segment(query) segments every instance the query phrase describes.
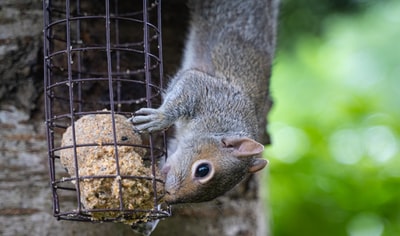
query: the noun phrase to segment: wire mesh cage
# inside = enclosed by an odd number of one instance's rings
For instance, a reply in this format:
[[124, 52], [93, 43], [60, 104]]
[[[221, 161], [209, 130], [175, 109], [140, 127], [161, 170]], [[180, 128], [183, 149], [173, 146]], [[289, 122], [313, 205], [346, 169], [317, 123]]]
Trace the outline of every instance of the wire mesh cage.
[[163, 79], [161, 36], [161, 7], [160, 0], [127, 1], [109, 0], [100, 1], [88, 0], [43, 0], [44, 20], [44, 80], [46, 124], [50, 173], [54, 214], [59, 219], [67, 220], [136, 223], [162, 218], [170, 215], [168, 207], [162, 204], [163, 184], [158, 168], [160, 162], [166, 155], [165, 134], [162, 132], [146, 135], [135, 133], [133, 126], [127, 120], [138, 108], [159, 106]]

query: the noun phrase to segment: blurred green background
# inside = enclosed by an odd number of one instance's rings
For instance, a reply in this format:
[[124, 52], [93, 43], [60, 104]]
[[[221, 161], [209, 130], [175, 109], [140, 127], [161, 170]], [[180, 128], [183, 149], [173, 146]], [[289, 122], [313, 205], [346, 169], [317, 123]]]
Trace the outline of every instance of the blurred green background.
[[359, 236], [396, 236], [400, 234], [400, 0], [387, 1], [347, 0], [282, 0], [278, 44], [273, 72], [271, 88], [275, 103], [269, 117], [270, 122], [269, 131], [272, 137], [273, 145], [267, 148], [265, 155], [269, 161], [268, 186], [264, 192], [270, 209], [272, 236], [295, 236], [303, 235], [312, 236], [327, 235], [338, 236], [342, 235]]

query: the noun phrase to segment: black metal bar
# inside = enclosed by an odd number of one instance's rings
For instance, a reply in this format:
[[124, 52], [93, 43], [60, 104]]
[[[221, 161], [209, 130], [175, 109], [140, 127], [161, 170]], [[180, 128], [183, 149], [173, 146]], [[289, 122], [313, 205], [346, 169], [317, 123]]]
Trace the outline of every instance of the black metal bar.
[[[111, 116], [113, 121], [115, 120], [114, 111], [115, 113], [114, 92], [113, 86], [112, 67], [111, 43], [111, 31], [110, 27], [111, 23], [110, 16], [110, 5], [109, 0], [105, 0], [106, 10], [106, 45], [107, 63], [108, 85], [110, 104]], [[115, 122], [112, 122], [112, 129], [114, 144], [115, 157], [116, 165], [117, 178], [119, 191], [120, 210], [124, 210], [122, 194], [122, 187], [120, 173], [120, 168], [118, 150], [116, 132], [116, 127]]]
[[[71, 32], [69, 16], [70, 16], [70, 1], [66, 0], [65, 9], [66, 7], [66, 49], [67, 59], [68, 81], [68, 85], [67, 83], [68, 88], [69, 100], [69, 112], [71, 121], [72, 133], [73, 147], [73, 151], [75, 171], [75, 175], [76, 179], [79, 179], [79, 166], [76, 147], [76, 141], [75, 118], [74, 111], [75, 113], [74, 102], [74, 95], [73, 84], [72, 71], [72, 67], [71, 62], [72, 64], [71, 41]], [[80, 199], [81, 199], [80, 182], [78, 181], [76, 182], [77, 194], [77, 199], [78, 211], [81, 212], [82, 210], [82, 205]]]
[[[78, 70], [77, 78], [78, 80], [81, 79], [81, 72], [82, 68], [81, 63], [81, 51], [77, 51], [77, 72]], [[82, 98], [82, 83], [79, 82], [78, 85], [78, 111], [82, 111], [82, 102], [81, 104]], [[75, 29], [76, 35], [76, 41], [79, 42], [81, 41], [80, 23], [80, 19], [79, 18], [76, 22], [76, 31]], [[80, 0], [76, 0], [77, 10], [77, 14], [79, 15], [81, 14], [80, 9]]]

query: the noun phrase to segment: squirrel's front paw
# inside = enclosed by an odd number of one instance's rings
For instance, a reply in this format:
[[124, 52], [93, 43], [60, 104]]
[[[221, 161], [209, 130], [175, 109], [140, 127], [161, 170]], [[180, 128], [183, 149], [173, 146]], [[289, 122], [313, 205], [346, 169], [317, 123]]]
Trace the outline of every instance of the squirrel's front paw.
[[166, 118], [165, 114], [158, 109], [148, 108], [141, 108], [141, 109], [136, 112], [135, 112], [134, 116], [129, 119], [135, 126], [136, 129], [141, 132], [153, 132], [162, 130], [168, 128], [170, 125]]

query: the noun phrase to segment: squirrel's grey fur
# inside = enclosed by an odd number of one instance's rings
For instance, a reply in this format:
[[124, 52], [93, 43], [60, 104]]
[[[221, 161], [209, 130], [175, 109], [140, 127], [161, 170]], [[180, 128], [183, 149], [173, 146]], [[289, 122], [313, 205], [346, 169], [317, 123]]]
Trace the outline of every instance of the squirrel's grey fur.
[[176, 128], [176, 151], [169, 156], [163, 169], [165, 175], [166, 201], [171, 204], [178, 203], [207, 201], [219, 196], [232, 188], [246, 176], [261, 169], [268, 163], [264, 159], [258, 158], [263, 149], [261, 138], [265, 128], [266, 105], [269, 101], [269, 88], [270, 66], [274, 53], [277, 10], [277, 0], [193, 0], [188, 3], [191, 10], [191, 23], [181, 68], [171, 81], [163, 96], [163, 104], [157, 109], [141, 108], [131, 120], [139, 130], [150, 132], [158, 131], [169, 127], [174, 124]]

